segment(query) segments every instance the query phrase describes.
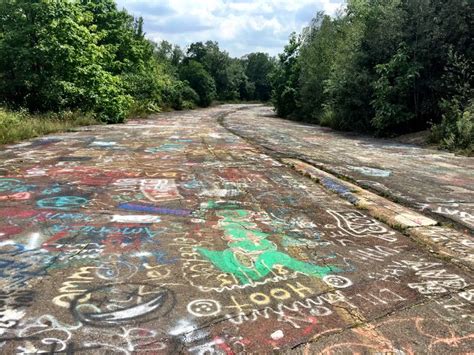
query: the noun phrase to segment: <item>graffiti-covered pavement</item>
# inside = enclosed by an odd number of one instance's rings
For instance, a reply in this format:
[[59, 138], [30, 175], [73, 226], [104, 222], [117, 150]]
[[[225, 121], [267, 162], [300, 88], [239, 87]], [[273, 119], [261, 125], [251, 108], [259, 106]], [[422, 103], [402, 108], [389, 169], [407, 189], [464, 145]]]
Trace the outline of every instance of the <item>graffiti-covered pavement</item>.
[[[417, 353], [463, 353], [474, 349], [473, 316], [474, 290], [470, 268], [452, 263], [415, 240], [387, 226], [366, 213], [220, 125], [221, 120], [248, 122], [251, 113], [263, 110], [257, 106], [228, 105], [205, 110], [162, 114], [122, 125], [90, 127], [69, 133], [53, 135], [2, 148], [0, 155], [0, 353], [99, 354], [111, 353], [130, 354], [217, 354], [291, 352], [326, 353], [368, 352]], [[462, 186], [462, 176], [442, 176], [450, 186]], [[376, 169], [369, 162], [353, 166], [372, 168], [380, 174], [390, 168]], [[300, 144], [312, 137], [309, 131]]]
[[275, 118], [271, 107], [256, 106], [237, 114], [228, 116], [225, 121], [225, 125], [234, 132], [272, 151], [291, 156], [297, 156], [335, 174], [340, 175], [355, 181], [360, 185], [388, 196], [415, 209], [458, 224], [469, 231], [474, 230], [474, 158], [464, 157], [445, 152], [422, 148], [414, 145], [401, 144], [391, 140], [376, 139], [355, 134], [339, 133], [327, 128]]

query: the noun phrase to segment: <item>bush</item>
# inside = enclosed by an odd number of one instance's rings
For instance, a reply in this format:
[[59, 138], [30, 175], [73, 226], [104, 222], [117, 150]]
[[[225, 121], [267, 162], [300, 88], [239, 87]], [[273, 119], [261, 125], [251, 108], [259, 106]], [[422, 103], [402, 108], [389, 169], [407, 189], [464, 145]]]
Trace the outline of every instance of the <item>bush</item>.
[[474, 78], [473, 71], [474, 66], [472, 61], [465, 56], [458, 53], [451, 49], [448, 56], [448, 60], [443, 77], [444, 86], [446, 91], [446, 98], [441, 101], [440, 108], [443, 113], [441, 123], [437, 124], [432, 127], [430, 140], [439, 144], [444, 148], [455, 151], [463, 150], [469, 154], [472, 154], [474, 147], [474, 92], [472, 84]]
[[329, 127], [333, 127], [332, 128], [336, 126], [335, 120], [335, 116], [334, 112], [330, 106], [326, 104], [323, 108], [323, 112], [320, 118], [320, 125]]
[[296, 111], [296, 99], [297, 91], [294, 89], [290, 87], [285, 87], [280, 97], [279, 98], [277, 108], [277, 113], [279, 116], [286, 117], [292, 114]]
[[192, 101], [183, 101], [181, 109], [184, 110], [191, 110], [196, 108], [196, 103]]
[[97, 118], [102, 122], [110, 124], [123, 123], [127, 117], [132, 103], [132, 98], [129, 96], [121, 94], [116, 94], [115, 88], [110, 88], [102, 92], [96, 104], [94, 111]]
[[442, 107], [444, 108], [443, 118], [441, 123], [433, 126], [430, 137], [431, 141], [439, 143], [444, 148], [454, 151], [463, 151], [470, 155], [474, 152], [474, 99], [471, 99], [469, 105], [463, 109], [458, 100], [454, 99], [450, 101], [443, 101]]
[[127, 117], [133, 102], [133, 98], [129, 95], [126, 94], [122, 81], [119, 77], [115, 76], [110, 73], [103, 70], [99, 67], [89, 79], [85, 84], [85, 86], [92, 88], [84, 100], [86, 108], [94, 113], [95, 117], [102, 122], [111, 124], [124, 122]]
[[184, 84], [181, 88], [181, 98], [182, 96], [184, 102], [190, 102], [194, 104], [194, 105], [198, 103], [199, 101], [199, 96], [194, 89], [191, 88], [188, 83], [184, 83]]
[[193, 108], [198, 103], [200, 99], [198, 94], [191, 88], [187, 82], [177, 81], [167, 87], [164, 92], [164, 96], [167, 102], [171, 108], [178, 110]]

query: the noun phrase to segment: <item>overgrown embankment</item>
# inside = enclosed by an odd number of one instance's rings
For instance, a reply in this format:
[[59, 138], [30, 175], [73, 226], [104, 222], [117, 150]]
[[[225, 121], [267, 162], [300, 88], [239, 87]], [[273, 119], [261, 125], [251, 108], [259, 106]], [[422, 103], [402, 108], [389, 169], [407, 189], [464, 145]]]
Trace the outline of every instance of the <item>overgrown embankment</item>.
[[311, 23], [299, 36], [293, 35], [280, 57], [273, 79], [274, 92], [273, 99], [277, 112], [281, 116], [329, 126], [336, 129], [368, 132], [380, 136], [392, 136], [428, 129], [432, 131], [431, 140], [450, 150], [463, 150], [467, 152], [474, 150], [474, 42], [472, 37], [474, 20], [474, 2], [466, 0], [389, 0], [385, 1], [357, 0], [348, 0], [346, 8], [333, 18], [319, 12]]
[[[197, 106], [206, 107], [217, 101], [268, 101], [272, 95], [268, 77], [274, 66], [273, 59], [266, 53], [252, 53], [241, 58], [233, 58], [213, 41], [191, 43], [186, 51], [166, 41], [155, 43], [145, 36], [143, 19], [134, 17], [125, 10], [120, 10], [114, 0], [29, 1], [25, 0], [10, 0], [0, 2], [0, 107], [8, 107], [10, 111], [3, 110], [0, 131], [2, 135], [1, 142], [10, 142], [72, 127], [87, 122], [121, 123], [128, 117], [134, 117], [167, 110], [193, 109]], [[83, 116], [64, 112], [84, 112]]]

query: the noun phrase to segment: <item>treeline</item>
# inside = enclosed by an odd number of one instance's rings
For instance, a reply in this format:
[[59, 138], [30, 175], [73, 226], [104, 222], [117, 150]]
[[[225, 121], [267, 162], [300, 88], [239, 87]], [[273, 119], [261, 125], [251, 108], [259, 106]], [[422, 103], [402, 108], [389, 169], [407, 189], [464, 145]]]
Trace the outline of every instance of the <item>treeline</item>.
[[118, 9], [115, 0], [5, 0], [0, 2], [0, 103], [12, 109], [25, 109], [35, 113], [73, 111], [77, 110], [90, 113], [103, 122], [112, 123], [122, 122], [129, 115], [140, 112], [155, 112], [167, 108], [178, 109], [191, 108], [196, 105], [207, 106], [214, 100], [269, 100], [271, 93], [268, 77], [274, 66], [273, 60], [264, 53], [254, 53], [240, 59], [231, 58], [226, 52], [220, 50], [216, 42], [195, 43], [185, 52], [167, 42], [156, 44], [146, 38], [143, 28], [143, 19], [133, 17], [124, 10]]
[[185, 53], [177, 46], [172, 46], [166, 40], [155, 46], [155, 52], [160, 62], [165, 63], [170, 72], [190, 86], [195, 92], [194, 101], [203, 107], [210, 105], [213, 100], [226, 101], [270, 101], [272, 90], [270, 82], [270, 76], [274, 69], [275, 60], [264, 53], [252, 53], [240, 58], [231, 58], [227, 52], [220, 50], [217, 42], [209, 41], [205, 43], [199, 42], [191, 44]]
[[[145, 37], [143, 19], [134, 17], [118, 8], [114, 0], [2, 0], [0, 4], [0, 106], [35, 113], [82, 112], [106, 123], [123, 122], [128, 116], [168, 109], [184, 109], [209, 105], [214, 101], [272, 101], [280, 116], [326, 125], [336, 129], [362, 131], [383, 136], [388, 136], [430, 129], [432, 139], [447, 148], [473, 150], [474, 132], [473, 65], [474, 59], [473, 35], [474, 3], [470, 0], [348, 0], [346, 8], [333, 18], [319, 12], [302, 34], [291, 36], [289, 43], [277, 60], [263, 53], [253, 53], [241, 58], [233, 58], [215, 42], [194, 43], [184, 50], [167, 42], [155, 43]], [[23, 113], [8, 120], [19, 126]], [[2, 110], [2, 122], [6, 122], [8, 111]]]
[[342, 130], [357, 130], [384, 136], [389, 136], [427, 129], [431, 129], [431, 139], [449, 148], [472, 149], [474, 144], [473, 45], [474, 2], [470, 0], [348, 0], [346, 9], [333, 18], [319, 12], [309, 26], [298, 36], [294, 34], [280, 56], [273, 77], [274, 92], [273, 101], [279, 115], [325, 125]]

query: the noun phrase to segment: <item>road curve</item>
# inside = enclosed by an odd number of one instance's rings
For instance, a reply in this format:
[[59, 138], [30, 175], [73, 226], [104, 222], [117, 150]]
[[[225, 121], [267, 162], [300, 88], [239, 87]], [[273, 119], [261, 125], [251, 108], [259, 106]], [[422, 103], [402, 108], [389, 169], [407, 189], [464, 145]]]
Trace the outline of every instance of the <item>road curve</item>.
[[[251, 114], [268, 111], [258, 106], [227, 105], [204, 110], [168, 113], [115, 126], [95, 126], [2, 147], [0, 161], [0, 350], [3, 354], [44, 352], [54, 354], [84, 353], [157, 354], [213, 354], [290, 352], [331, 353], [356, 352], [404, 352], [463, 353], [474, 349], [473, 316], [474, 291], [471, 272], [432, 253], [418, 243], [378, 221], [308, 179], [219, 124], [225, 116], [235, 126], [249, 122]], [[278, 120], [273, 131], [278, 139], [277, 126], [288, 127]], [[258, 123], [252, 130], [261, 135]]]
[[389, 139], [378, 139], [351, 133], [342, 133], [327, 128], [276, 118], [271, 108], [266, 106], [255, 106], [244, 111], [226, 117], [225, 126], [241, 136], [246, 137], [259, 146], [263, 146], [273, 152], [288, 156], [296, 156], [326, 170], [354, 181], [361, 186], [371, 189], [418, 210], [444, 220], [459, 224], [462, 229], [474, 232], [474, 158], [459, 156], [450, 153], [397, 142]]

